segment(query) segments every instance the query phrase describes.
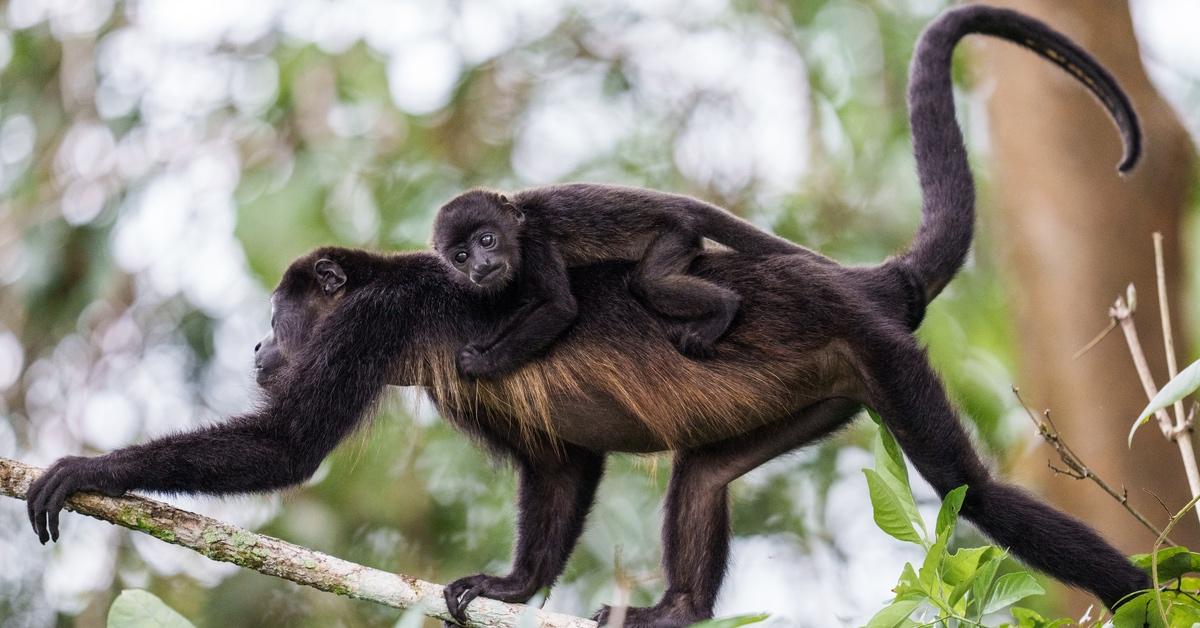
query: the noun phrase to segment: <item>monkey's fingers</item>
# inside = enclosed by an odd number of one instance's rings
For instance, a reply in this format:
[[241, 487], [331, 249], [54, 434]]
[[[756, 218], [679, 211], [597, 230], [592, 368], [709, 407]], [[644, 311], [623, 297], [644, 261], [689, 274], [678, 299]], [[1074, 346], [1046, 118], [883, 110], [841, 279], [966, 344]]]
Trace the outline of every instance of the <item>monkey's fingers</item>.
[[467, 621], [465, 610], [471, 601], [480, 595], [481, 591], [479, 585], [485, 576], [481, 574], [460, 579], [446, 586], [444, 590], [444, 596], [449, 612], [456, 620], [465, 625]]
[[47, 512], [48, 504], [59, 484], [58, 477], [62, 474], [61, 470], [53, 469], [45, 475], [49, 477], [39, 488], [36, 494], [31, 495], [34, 518], [33, 524], [40, 543], [44, 545], [50, 538], [48, 529]]
[[43, 537], [40, 525], [44, 512], [40, 505], [44, 502], [46, 497], [53, 489], [55, 477], [62, 471], [62, 463], [57, 463], [52, 466], [31, 484], [26, 496], [28, 514], [32, 529], [39, 536], [39, 540], [44, 544], [48, 539]]

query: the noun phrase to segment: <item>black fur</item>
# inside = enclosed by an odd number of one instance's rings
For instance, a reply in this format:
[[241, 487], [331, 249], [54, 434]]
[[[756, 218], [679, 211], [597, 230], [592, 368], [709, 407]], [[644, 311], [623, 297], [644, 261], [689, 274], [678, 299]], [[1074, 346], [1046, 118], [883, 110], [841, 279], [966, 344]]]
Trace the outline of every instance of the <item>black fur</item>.
[[[519, 602], [556, 580], [582, 528], [607, 451], [675, 450], [676, 461], [666, 503], [663, 557], [668, 587], [659, 605], [628, 610], [627, 627], [677, 627], [711, 616], [728, 552], [727, 484], [746, 471], [839, 428], [864, 405], [877, 409], [918, 471], [943, 495], [960, 484], [969, 486], [962, 514], [1013, 555], [1064, 582], [1087, 589], [1112, 608], [1130, 593], [1151, 586], [1148, 578], [1086, 525], [995, 479], [978, 456], [911, 330], [926, 305], [961, 265], [971, 236], [972, 188], [948, 93], [949, 50], [964, 34], [978, 31], [1054, 49], [1089, 78], [1122, 127], [1130, 166], [1139, 146], [1135, 116], [1118, 89], [1094, 61], [1045, 26], [1011, 11], [971, 6], [948, 12], [927, 30], [918, 49], [910, 101], [927, 216], [913, 250], [874, 268], [845, 268], [809, 254], [705, 252], [696, 258], [688, 273], [743, 296], [742, 310], [710, 361], [695, 363], [680, 359], [662, 339], [664, 323], [630, 297], [627, 284], [638, 272], [634, 264], [613, 262], [569, 270], [569, 291], [577, 303], [578, 319], [540, 360], [556, 366], [603, 349], [628, 380], [672, 381], [685, 390], [662, 390], [662, 395], [704, 396], [703, 382], [771, 369], [760, 381], [762, 410], [746, 417], [716, 417], [697, 404], [685, 441], [667, 442], [622, 408], [619, 386], [599, 375], [552, 399], [556, 429], [528, 439], [520, 417], [472, 399], [435, 398], [447, 420], [517, 466], [521, 481], [517, 545], [512, 572], [505, 576], [475, 575], [450, 584], [445, 593], [450, 612], [457, 618], [475, 596]], [[381, 255], [324, 248], [294, 263], [275, 292], [274, 336], [265, 340], [262, 381], [270, 394], [266, 406], [224, 424], [159, 439], [97, 458], [63, 458], [33, 484], [28, 495], [30, 520], [42, 541], [58, 537], [58, 514], [68, 496], [81, 489], [116, 494], [129, 490], [228, 493], [269, 490], [303, 481], [335, 445], [361, 422], [387, 383], [431, 383], [410, 378], [441, 349], [458, 347], [500, 325], [521, 302], [515, 293], [481, 294], [460, 284], [441, 259], [429, 254]], [[663, 364], [691, 374], [688, 380], [669, 380]], [[928, 298], [913, 299], [918, 285]]]
[[729, 290], [685, 273], [707, 238], [752, 254], [805, 253], [819, 259], [819, 255], [793, 243], [764, 232], [720, 208], [689, 197], [645, 189], [597, 184], [574, 183], [522, 190], [511, 197], [482, 189], [463, 193], [440, 208], [434, 223], [433, 246], [465, 282], [483, 292], [500, 292], [514, 283], [523, 303], [507, 320], [480, 338], [473, 338], [458, 355], [459, 370], [467, 376], [493, 378], [503, 375], [543, 352], [570, 326], [578, 311], [567, 282], [567, 268], [608, 260], [639, 261], [629, 287], [646, 306], [676, 322], [671, 331], [680, 352], [693, 357], [711, 357], [714, 343], [722, 336], [737, 313], [741, 297]]

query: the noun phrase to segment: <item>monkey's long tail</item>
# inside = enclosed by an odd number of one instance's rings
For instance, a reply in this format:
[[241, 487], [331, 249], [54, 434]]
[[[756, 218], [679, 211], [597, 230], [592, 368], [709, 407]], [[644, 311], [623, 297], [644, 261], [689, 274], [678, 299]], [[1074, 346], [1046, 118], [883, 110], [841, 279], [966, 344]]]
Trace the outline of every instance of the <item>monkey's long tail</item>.
[[1135, 111], [1115, 79], [1091, 55], [1064, 36], [1037, 20], [1011, 10], [975, 5], [948, 10], [928, 26], [918, 42], [911, 67], [908, 96], [909, 118], [919, 179], [923, 195], [923, 217], [911, 250], [895, 260], [908, 270], [921, 285], [928, 303], [943, 289], [965, 261], [973, 236], [975, 192], [962, 135], [956, 121], [951, 78], [952, 51], [959, 40], [970, 33], [989, 35], [1021, 45], [1066, 70], [1092, 92], [1111, 115], [1124, 142], [1124, 154], [1117, 168], [1123, 174], [1132, 169], [1141, 153], [1141, 133]]

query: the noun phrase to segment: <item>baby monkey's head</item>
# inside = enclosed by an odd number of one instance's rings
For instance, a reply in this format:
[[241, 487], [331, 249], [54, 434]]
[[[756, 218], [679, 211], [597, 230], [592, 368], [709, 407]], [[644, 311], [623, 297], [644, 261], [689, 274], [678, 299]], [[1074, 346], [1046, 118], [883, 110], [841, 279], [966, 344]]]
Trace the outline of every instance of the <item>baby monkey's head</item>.
[[524, 220], [524, 214], [504, 194], [483, 190], [471, 190], [456, 197], [440, 208], [433, 224], [433, 247], [472, 286], [485, 292], [495, 292], [507, 286], [520, 270], [520, 241]]

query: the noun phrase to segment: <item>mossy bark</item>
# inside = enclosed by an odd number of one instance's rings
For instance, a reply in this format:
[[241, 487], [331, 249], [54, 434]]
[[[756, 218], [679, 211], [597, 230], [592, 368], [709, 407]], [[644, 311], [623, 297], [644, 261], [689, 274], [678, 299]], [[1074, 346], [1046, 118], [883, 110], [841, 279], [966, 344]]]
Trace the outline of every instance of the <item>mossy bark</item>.
[[[430, 617], [450, 620], [443, 598], [442, 586], [407, 576], [374, 569], [173, 507], [162, 502], [135, 496], [113, 498], [81, 492], [68, 500], [66, 509], [147, 534], [166, 542], [189, 548], [207, 557], [340, 595], [367, 600], [400, 609], [417, 608]], [[572, 616], [541, 611], [531, 607], [478, 598], [468, 608], [469, 626], [495, 628], [532, 625], [524, 618], [533, 617], [533, 625], [551, 628], [595, 628], [596, 622]], [[0, 457], [0, 494], [23, 500], [32, 481], [42, 473], [41, 469]]]

